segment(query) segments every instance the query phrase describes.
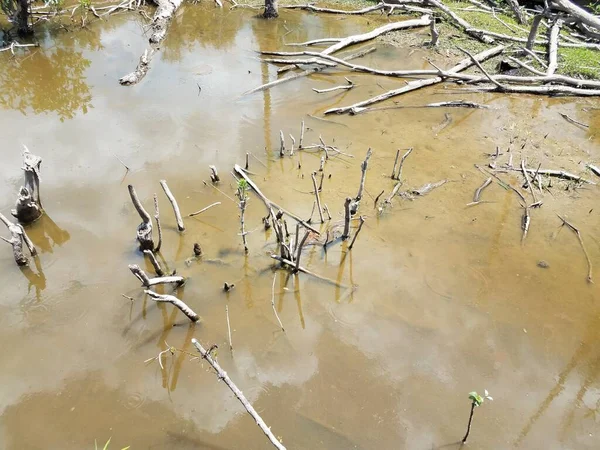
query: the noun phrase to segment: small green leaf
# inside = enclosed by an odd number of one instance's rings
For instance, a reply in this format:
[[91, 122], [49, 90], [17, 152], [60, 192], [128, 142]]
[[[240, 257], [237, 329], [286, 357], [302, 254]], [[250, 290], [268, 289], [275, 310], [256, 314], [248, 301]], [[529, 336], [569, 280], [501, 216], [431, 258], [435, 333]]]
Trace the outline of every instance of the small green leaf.
[[477, 392], [474, 391], [469, 393], [469, 398], [477, 407], [481, 405], [484, 401], [484, 398], [480, 396]]

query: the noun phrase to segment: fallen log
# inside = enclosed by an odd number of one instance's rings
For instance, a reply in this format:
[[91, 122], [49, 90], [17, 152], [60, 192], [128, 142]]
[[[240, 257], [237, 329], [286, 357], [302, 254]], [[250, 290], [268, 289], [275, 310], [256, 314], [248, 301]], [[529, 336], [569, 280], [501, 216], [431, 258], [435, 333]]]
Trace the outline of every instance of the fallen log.
[[281, 6], [282, 9], [299, 9], [314, 12], [333, 14], [350, 15], [361, 15], [380, 10], [385, 9], [386, 5], [383, 2], [376, 5], [371, 6], [358, 10], [343, 10], [317, 7], [312, 4], [295, 5]]
[[159, 48], [158, 45], [164, 40], [169, 24], [178, 8], [181, 4], [183, 0], [152, 0], [157, 4], [157, 8], [153, 17], [151, 25], [151, 33], [149, 39], [150, 46], [144, 51], [136, 68], [133, 72], [122, 77], [119, 81], [120, 84], [127, 86], [137, 84], [144, 78], [148, 71], [150, 62], [153, 56]]
[[[442, 82], [444, 78], [438, 76], [432, 78], [421, 80], [413, 81], [398, 89], [392, 90], [380, 95], [346, 107], [334, 108], [325, 111], [325, 114], [337, 113], [338, 114], [347, 113], [356, 114], [362, 112], [365, 106], [380, 102], [399, 95], [419, 89], [423, 87], [435, 84]], [[502, 52], [505, 47], [500, 45], [474, 55], [477, 61], [481, 62]], [[455, 66], [448, 71], [452, 73], [461, 71], [473, 65], [471, 58], [466, 58], [461, 61]]]
[[204, 359], [210, 364], [217, 373], [218, 379], [223, 381], [241, 403], [273, 445], [279, 450], [286, 450], [286, 449], [271, 431], [271, 430], [252, 406], [238, 387], [232, 381], [227, 374], [213, 358], [210, 353], [210, 349], [208, 352], [194, 337], [191, 342]]
[[584, 10], [568, 0], [551, 0], [551, 5], [569, 13], [573, 17], [574, 17], [589, 26], [596, 29], [596, 30], [600, 30], [600, 18]]

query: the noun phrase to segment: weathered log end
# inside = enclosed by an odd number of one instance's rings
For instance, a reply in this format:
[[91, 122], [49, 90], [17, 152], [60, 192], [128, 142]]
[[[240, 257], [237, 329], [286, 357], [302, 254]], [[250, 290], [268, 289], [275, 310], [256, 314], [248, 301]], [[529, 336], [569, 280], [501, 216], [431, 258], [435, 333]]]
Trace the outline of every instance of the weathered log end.
[[142, 80], [145, 76], [149, 69], [150, 59], [154, 51], [150, 51], [149, 52], [147, 48], [140, 58], [139, 62], [135, 70], [119, 79], [119, 83], [122, 85], [127, 86], [136, 84]]
[[37, 203], [27, 188], [23, 186], [20, 190], [16, 203], [16, 208], [11, 210], [11, 214], [21, 223], [31, 223], [39, 219], [43, 214], [43, 209]]
[[141, 251], [147, 250], [154, 251], [154, 244], [152, 238], [152, 227], [150, 223], [146, 223], [142, 222], [137, 228], [137, 238], [139, 245]]

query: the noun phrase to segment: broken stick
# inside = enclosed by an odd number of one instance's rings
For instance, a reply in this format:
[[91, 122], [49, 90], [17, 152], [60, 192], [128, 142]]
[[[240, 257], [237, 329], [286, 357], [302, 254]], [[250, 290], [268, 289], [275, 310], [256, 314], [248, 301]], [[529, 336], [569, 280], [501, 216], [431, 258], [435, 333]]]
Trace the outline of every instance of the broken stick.
[[160, 180], [160, 184], [164, 191], [173, 208], [177, 224], [178, 230], [181, 232], [185, 230], [185, 228], [179, 207], [175, 198], [171, 192], [165, 180]]
[[181, 311], [193, 322], [197, 322], [199, 320], [199, 316], [185, 303], [183, 301], [172, 295], [164, 295], [158, 294], [150, 290], [145, 290], [144, 292], [151, 297], [154, 301], [159, 302], [165, 302], [170, 303], [177, 307]]

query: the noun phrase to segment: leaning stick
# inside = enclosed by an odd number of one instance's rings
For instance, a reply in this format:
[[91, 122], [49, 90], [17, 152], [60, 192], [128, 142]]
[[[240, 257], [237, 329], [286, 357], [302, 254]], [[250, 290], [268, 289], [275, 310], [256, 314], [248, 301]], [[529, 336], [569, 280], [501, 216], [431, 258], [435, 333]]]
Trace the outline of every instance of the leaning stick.
[[298, 272], [300, 269], [300, 265], [301, 255], [302, 249], [310, 233], [307, 229], [302, 239], [298, 244], [296, 255], [295, 268], [295, 272]]
[[155, 270], [156, 274], [160, 277], [164, 276], [164, 272], [161, 267], [153, 252], [150, 250], [143, 250], [144, 254], [148, 257], [151, 263]]
[[188, 215], [188, 217], [192, 217], [200, 214], [204, 212], [214, 206], [220, 205], [222, 203], [220, 202], [216, 202], [200, 210], [195, 212]]
[[360, 216], [359, 217], [359, 222], [360, 220], [359, 226], [348, 248], [350, 250], [351, 250], [360, 232], [365, 221], [364, 217], [362, 215]]
[[282, 130], [280, 130], [280, 157], [283, 157], [285, 154], [285, 142], [284, 135]]
[[398, 160], [399, 159], [400, 149], [398, 149], [396, 154], [392, 172], [391, 177], [392, 180], [396, 180], [395, 176]]
[[316, 172], [313, 172], [311, 175], [312, 180], [316, 198], [317, 206], [319, 212], [319, 216], [322, 224], [323, 222], [324, 224], [323, 210], [321, 204], [320, 196], [319, 194], [319, 190], [317, 186], [316, 177]]
[[140, 245], [140, 249], [144, 250], [147, 249], [151, 250], [155, 248], [152, 239], [152, 224], [150, 216], [143, 207], [135, 190], [132, 185], [128, 185], [128, 188], [132, 202], [142, 220], [137, 229], [137, 238]]
[[286, 449], [275, 436], [260, 416], [252, 406], [238, 387], [232, 381], [227, 374], [211, 356], [209, 353], [194, 337], [191, 342], [204, 359], [214, 368], [218, 375], [218, 379], [223, 381], [233, 393], [256, 422], [263, 432], [275, 447], [279, 450], [286, 450]]
[[128, 266], [130, 270], [142, 283], [143, 287], [150, 287], [155, 285], [164, 284], [175, 283], [179, 285], [183, 284], [185, 280], [182, 276], [169, 276], [150, 278], [148, 276], [138, 265], [133, 264]]
[[535, 191], [534, 191], [529, 179], [529, 176], [526, 170], [524, 161], [525, 160], [521, 159], [521, 168], [526, 181], [526, 184], [532, 195], [533, 201], [534, 203], [538, 203], [535, 195]]
[[413, 149], [411, 146], [402, 157], [400, 163], [397, 175], [395, 179], [399, 181], [400, 183], [401, 179], [402, 169], [405, 161], [408, 156], [410, 155], [413, 150]]
[[581, 234], [578, 228], [573, 225], [567, 221], [559, 215], [557, 216], [563, 221], [563, 226], [566, 225], [575, 233], [578, 239], [586, 258], [588, 265], [588, 273], [587, 280], [589, 283], [593, 283], [592, 274], [593, 269], [592, 268], [592, 263], [583, 241]]
[[373, 151], [369, 148], [366, 155], [365, 159], [361, 165], [361, 178], [357, 195], [354, 200], [353, 209], [355, 213], [358, 208], [361, 201], [364, 189], [366, 174], [368, 167], [368, 163]]
[[275, 282], [277, 277], [277, 273], [275, 273], [272, 286], [272, 298], [271, 300], [272, 308], [282, 331], [285, 332], [285, 330], [278, 314], [275, 305], [275, 300], [274, 302], [275, 296]]
[[535, 42], [535, 39], [539, 25], [540, 24], [543, 17], [540, 13], [539, 15], [536, 15], [533, 19], [531, 28], [526, 42], [526, 46], [525, 48], [530, 51], [532, 50]]
[[600, 168], [594, 165], [590, 164], [587, 165], [587, 166], [595, 175], [600, 176]]
[[280, 210], [285, 214], [300, 223], [305, 227], [318, 234], [320, 234], [319, 231], [314, 228], [304, 221], [298, 216], [284, 209], [266, 197], [261, 191], [256, 184], [252, 181], [248, 175], [244, 173], [240, 166], [236, 164], [234, 167], [234, 172], [246, 180], [246, 181], [263, 202], [268, 209], [274, 207]]
[[[400, 95], [419, 89], [423, 87], [440, 83], [445, 79], [440, 76], [436, 77], [408, 82], [406, 85], [398, 89], [392, 90], [385, 93], [346, 107], [333, 108], [325, 111], [325, 114], [338, 113], [338, 114], [347, 113], [357, 114], [361, 112], [365, 107], [391, 98]], [[473, 57], [479, 62], [484, 61], [502, 52], [505, 47], [500, 45], [477, 54]], [[472, 66], [474, 61], [470, 58], [466, 58], [461, 61], [455, 66], [447, 72], [459, 72]]]
[[159, 212], [158, 198], [156, 193], [155, 192], [154, 196], [155, 216], [154, 217], [156, 222], [158, 234], [158, 242], [155, 248], [154, 247], [154, 252], [159, 252], [162, 245], [162, 229], [160, 221]]
[[192, 322], [196, 322], [199, 320], [199, 316], [185, 303], [181, 300], [174, 296], [170, 295], [164, 295], [158, 294], [150, 290], [145, 290], [144, 292], [151, 297], [154, 301], [158, 302], [162, 302], [171, 303], [183, 312]]
[[302, 149], [303, 147], [303, 143], [305, 127], [305, 123], [303, 119], [301, 122], [301, 129], [299, 143], [298, 150]]
[[436, 27], [435, 18], [432, 18], [431, 22], [430, 23], [430, 28], [431, 38], [430, 45], [435, 48], [438, 44], [439, 37], [439, 33]]
[[480, 203], [480, 199], [482, 191], [491, 184], [492, 180], [492, 177], [489, 177], [480, 187], [476, 189], [475, 194], [474, 192], [473, 202], [472, 202], [466, 205], [468, 206], [475, 205], [479, 203]]
[[343, 241], [349, 237], [350, 217], [351, 216], [350, 211], [350, 206], [352, 199], [349, 197], [347, 197], [344, 204], [345, 216], [344, 229], [342, 237]]
[[[349, 286], [342, 284], [337, 281], [317, 274], [299, 265], [298, 271], [314, 277], [321, 280], [329, 283], [341, 288], [346, 288]], [[271, 254], [270, 257], [285, 264], [291, 267], [295, 267], [295, 263], [289, 260], [290, 259], [283, 258], [278, 255]]]
[[175, 198], [171, 192], [165, 180], [160, 180], [160, 184], [164, 191], [173, 208], [177, 224], [178, 230], [181, 232], [185, 230], [185, 228], [179, 207]]
[[233, 351], [232, 339], [231, 332], [230, 322], [228, 309], [228, 305], [226, 305], [225, 310], [226, 310], [226, 314], [228, 330], [229, 346], [231, 351]]
[[529, 206], [525, 205], [524, 208], [524, 212], [522, 218], [522, 228], [523, 232], [522, 235], [521, 244], [523, 245], [527, 235], [530, 225], [531, 219], [529, 211]]
[[555, 20], [550, 32], [549, 42], [548, 47], [548, 65], [547, 74], [548, 76], [553, 75], [556, 70], [558, 66], [557, 51], [558, 53], [558, 39], [560, 30], [562, 26], [562, 20], [559, 19]]

